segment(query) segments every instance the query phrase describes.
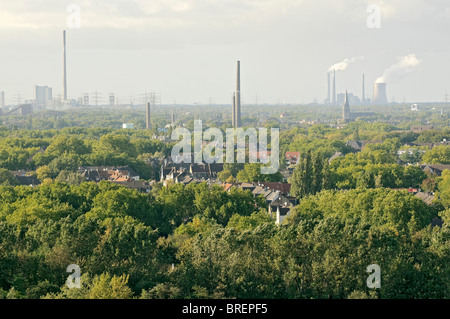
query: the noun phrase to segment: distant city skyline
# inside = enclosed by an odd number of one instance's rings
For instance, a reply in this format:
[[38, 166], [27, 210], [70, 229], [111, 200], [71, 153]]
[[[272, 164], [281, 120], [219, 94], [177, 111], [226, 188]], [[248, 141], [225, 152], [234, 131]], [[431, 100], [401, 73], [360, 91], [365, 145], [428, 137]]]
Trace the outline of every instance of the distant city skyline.
[[[350, 92], [362, 98], [361, 77], [365, 74], [365, 98], [372, 98], [374, 81], [398, 71], [397, 64], [411, 62], [412, 67], [400, 76], [387, 80], [387, 97], [390, 102], [444, 102], [446, 92], [450, 91], [450, 45], [446, 39], [450, 24], [450, 2], [443, 0], [344, 1], [280, 0], [209, 0], [170, 0], [64, 1], [48, 0], [37, 3], [25, 0], [3, 3], [0, 17], [1, 61], [0, 91], [5, 91], [5, 104], [16, 104], [17, 100], [34, 99], [34, 86], [47, 86], [53, 88], [53, 99], [63, 95], [63, 76], [62, 32], [67, 29], [67, 83], [69, 99], [81, 99], [84, 93], [100, 92], [102, 104], [108, 104], [109, 92], [113, 92], [120, 103], [128, 103], [129, 97], [152, 91], [162, 93], [162, 104], [211, 104], [230, 104], [235, 85], [235, 62], [241, 60], [241, 104], [282, 102], [293, 104], [323, 103], [327, 97], [327, 73], [331, 65], [336, 67], [336, 93]], [[372, 3], [380, 7], [380, 28], [370, 28], [367, 21], [371, 14], [367, 9]], [[79, 7], [79, 25], [73, 20]]]

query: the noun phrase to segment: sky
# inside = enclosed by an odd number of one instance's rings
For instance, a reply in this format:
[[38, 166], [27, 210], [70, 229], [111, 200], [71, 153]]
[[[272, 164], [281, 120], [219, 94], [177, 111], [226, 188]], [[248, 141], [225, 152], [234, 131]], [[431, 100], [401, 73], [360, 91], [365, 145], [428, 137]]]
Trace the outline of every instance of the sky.
[[114, 92], [120, 103], [141, 103], [143, 92], [160, 92], [163, 104], [184, 104], [199, 103], [230, 104], [235, 86], [236, 61], [240, 60], [242, 103], [323, 103], [327, 95], [327, 71], [336, 69], [336, 93], [348, 91], [361, 97], [363, 73], [366, 81], [366, 97], [371, 97], [373, 82], [383, 77], [387, 83], [387, 96], [390, 101], [401, 102], [444, 101], [446, 92], [450, 93], [450, 42], [447, 37], [450, 27], [450, 0], [211, 0], [14, 0], [0, 0], [0, 91], [5, 91], [7, 104], [16, 103], [20, 94], [22, 100], [33, 98], [33, 85], [46, 85], [52, 87], [54, 95], [62, 95], [62, 32], [67, 29], [67, 77], [69, 98], [79, 98], [85, 93], [99, 92], [100, 100], [106, 102], [109, 92]]

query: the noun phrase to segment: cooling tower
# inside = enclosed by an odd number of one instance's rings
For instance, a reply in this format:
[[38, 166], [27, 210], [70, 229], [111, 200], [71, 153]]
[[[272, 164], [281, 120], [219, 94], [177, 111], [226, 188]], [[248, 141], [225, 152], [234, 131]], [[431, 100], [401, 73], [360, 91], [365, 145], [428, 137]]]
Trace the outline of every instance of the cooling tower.
[[386, 92], [386, 83], [379, 83], [375, 82], [374, 85], [374, 90], [372, 104], [377, 105], [383, 105], [388, 104], [388, 102]]

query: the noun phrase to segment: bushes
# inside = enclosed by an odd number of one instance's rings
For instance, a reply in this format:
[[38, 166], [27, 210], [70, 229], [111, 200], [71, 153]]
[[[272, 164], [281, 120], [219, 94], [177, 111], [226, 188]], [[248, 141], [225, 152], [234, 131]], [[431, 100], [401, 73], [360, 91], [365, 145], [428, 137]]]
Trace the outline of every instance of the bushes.
[[[236, 189], [226, 193], [221, 187], [209, 187], [205, 184], [184, 186], [177, 184], [162, 188], [152, 194], [144, 194], [107, 182], [72, 185], [53, 181], [34, 188], [2, 186], [0, 190], [0, 295], [9, 298], [305, 298], [357, 298], [374, 297], [366, 287], [367, 266], [374, 263], [381, 267], [382, 287], [376, 297], [387, 298], [448, 298], [449, 254], [448, 210], [440, 213], [444, 223], [442, 228], [429, 226], [435, 211], [407, 192], [381, 188], [344, 191], [325, 191], [303, 198], [284, 225], [277, 226], [264, 210], [264, 202], [247, 191]], [[70, 263], [80, 265], [83, 289], [68, 289], [65, 285], [68, 274], [65, 270]], [[447, 186], [444, 179], [439, 186], [442, 191]]]

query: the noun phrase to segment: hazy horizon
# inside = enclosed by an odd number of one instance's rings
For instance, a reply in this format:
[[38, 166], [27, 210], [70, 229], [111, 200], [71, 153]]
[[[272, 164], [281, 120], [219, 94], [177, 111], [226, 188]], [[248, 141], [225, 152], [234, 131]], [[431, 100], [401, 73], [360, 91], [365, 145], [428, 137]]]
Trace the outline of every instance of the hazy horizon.
[[[54, 96], [62, 95], [62, 31], [67, 29], [67, 50], [68, 98], [80, 98], [83, 93], [101, 92], [101, 101], [106, 102], [108, 91], [114, 92], [121, 102], [129, 103], [130, 97], [151, 91], [162, 92], [162, 104], [210, 104], [229, 104], [234, 90], [236, 61], [241, 61], [241, 87], [243, 94], [243, 104], [283, 103], [296, 104], [323, 103], [327, 95], [327, 72], [333, 65], [336, 69], [336, 93], [347, 91], [361, 97], [363, 73], [365, 76], [366, 98], [371, 98], [373, 81], [387, 76], [387, 96], [390, 102], [433, 102], [444, 101], [446, 91], [450, 93], [449, 72], [450, 45], [446, 40], [446, 30], [450, 29], [450, 2], [442, 0], [344, 1], [276, 0], [174, 0], [62, 1], [50, 0], [38, 2], [27, 0], [18, 0], [13, 2], [2, 1], [2, 10], [0, 14], [0, 34], [2, 41], [0, 91], [5, 91], [7, 104], [13, 104], [16, 94], [21, 94], [23, 99], [33, 99], [33, 85], [46, 85], [52, 87]], [[368, 28], [367, 21], [371, 13], [366, 10], [373, 3], [381, 8], [381, 28]], [[70, 28], [66, 21], [74, 12], [67, 12], [70, 5], [77, 5], [80, 9], [80, 28]]]

